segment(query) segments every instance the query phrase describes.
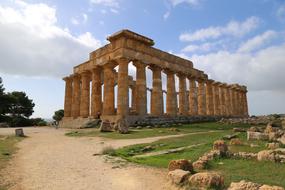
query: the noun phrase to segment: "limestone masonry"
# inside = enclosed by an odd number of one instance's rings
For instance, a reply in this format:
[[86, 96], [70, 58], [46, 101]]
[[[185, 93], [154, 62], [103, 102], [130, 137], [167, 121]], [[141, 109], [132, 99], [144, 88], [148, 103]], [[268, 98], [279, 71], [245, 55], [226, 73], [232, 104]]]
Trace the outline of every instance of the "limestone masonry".
[[[64, 78], [66, 84], [65, 91], [64, 114], [63, 122], [67, 122], [95, 118], [107, 119], [111, 121], [115, 121], [123, 117], [135, 121], [142, 118], [152, 116], [158, 117], [163, 116], [175, 117], [180, 115], [183, 116], [216, 116], [239, 117], [248, 117], [247, 95], [247, 87], [236, 84], [228, 84], [210, 80], [204, 72], [194, 68], [192, 62], [190, 61], [160, 50], [153, 47], [154, 41], [146, 37], [128, 30], [122, 30], [106, 38], [110, 43], [90, 53], [89, 60], [73, 68], [73, 74]], [[146, 67], [152, 71], [152, 89], [146, 87]], [[128, 75], [128, 65], [131, 61], [136, 68], [136, 81], [132, 77]], [[167, 75], [167, 91], [162, 90], [162, 71]], [[175, 74], [179, 80], [179, 92], [177, 93], [175, 89]], [[163, 110], [163, 93], [166, 93], [166, 114]], [[115, 91], [114, 89], [117, 84], [117, 108], [115, 108]], [[147, 91], [150, 91], [150, 105], [147, 104]], [[129, 89], [131, 89], [131, 107], [129, 107]], [[189, 90], [187, 90], [186, 80], [189, 80]], [[149, 105], [151, 113], [146, 113]], [[118, 73], [114, 68], [118, 65]], [[90, 89], [90, 81], [92, 85]]]

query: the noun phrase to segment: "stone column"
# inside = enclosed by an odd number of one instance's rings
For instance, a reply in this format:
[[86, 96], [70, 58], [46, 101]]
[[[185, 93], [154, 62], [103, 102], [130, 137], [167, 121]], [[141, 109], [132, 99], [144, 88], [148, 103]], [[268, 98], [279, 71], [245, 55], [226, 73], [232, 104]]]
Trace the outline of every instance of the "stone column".
[[228, 88], [229, 92], [229, 100], [230, 104], [229, 111], [230, 109], [229, 113], [230, 111], [230, 116], [233, 116], [234, 114], [234, 108], [233, 110], [234, 106], [233, 95], [233, 90], [231, 84]]
[[163, 100], [162, 89], [161, 72], [162, 69], [156, 66], [150, 66], [151, 71], [152, 69], [153, 75], [153, 86], [151, 100], [151, 115], [158, 116], [162, 115], [163, 113]]
[[131, 107], [133, 111], [136, 111], [136, 99], [137, 95], [136, 90], [136, 85], [135, 84], [131, 86], [132, 94], [132, 99], [131, 103], [132, 101], [132, 106]]
[[234, 109], [233, 108], [234, 112], [234, 116], [238, 116], [238, 104], [237, 91], [236, 87], [233, 87], [233, 95]]
[[194, 78], [189, 77], [189, 79], [188, 77], [190, 85], [189, 96], [189, 114], [192, 115], [197, 115], [198, 113], [198, 107], [197, 94], [197, 90], [196, 83]]
[[135, 96], [136, 104], [136, 113], [140, 115], [146, 115], [147, 113], [147, 100], [146, 81], [146, 73], [145, 69], [146, 65], [145, 64], [138, 61], [133, 61], [134, 66], [135, 64], [136, 70], [136, 98]]
[[242, 86], [244, 87], [244, 91], [243, 95], [244, 99], [244, 116], [247, 117], [249, 116], [248, 111], [247, 95], [247, 87], [246, 86]]
[[223, 117], [224, 116], [226, 115], [225, 104], [225, 95], [224, 84], [220, 84], [219, 87], [219, 91], [220, 105], [220, 113]]
[[225, 94], [225, 115], [228, 116], [230, 115], [230, 100], [229, 87], [226, 83], [224, 86]]
[[85, 72], [81, 73], [81, 88], [80, 105], [80, 116], [84, 118], [87, 118], [89, 115], [90, 96], [90, 75], [88, 71], [83, 71]]
[[129, 90], [128, 70], [128, 66], [129, 60], [122, 58], [117, 60], [119, 66], [118, 75], [118, 86], [117, 105], [117, 115], [121, 116], [125, 116], [128, 115], [129, 111]]
[[179, 114], [181, 115], [185, 115], [189, 114], [186, 112], [188, 111], [187, 108], [187, 102], [186, 85], [186, 77], [184, 75], [180, 74], [178, 74], [179, 82]]
[[205, 91], [205, 85], [203, 80], [198, 80], [198, 115], [206, 115], [206, 104], [205, 100], [206, 102]]
[[102, 69], [99, 67], [95, 67], [92, 71], [92, 85], [91, 102], [91, 115], [96, 118], [99, 114], [100, 116], [102, 112], [102, 88], [101, 83], [102, 85], [101, 77], [101, 73]]
[[241, 87], [239, 87], [238, 94], [238, 98], [239, 104], [238, 102], [239, 108], [239, 114], [237, 115], [242, 116], [243, 116], [243, 108], [244, 110], [243, 105], [242, 95], [242, 91]]
[[213, 98], [213, 82], [215, 81], [211, 80], [207, 80], [206, 83], [206, 114], [209, 115], [214, 115], [214, 111]]
[[114, 101], [114, 83], [115, 85], [114, 74], [113, 70], [114, 66], [113, 63], [109, 63], [105, 65], [104, 65], [103, 69], [104, 77], [104, 88], [103, 107], [103, 115], [113, 115], [115, 114]]
[[177, 95], [175, 85], [175, 76], [173, 72], [168, 70], [165, 71], [165, 72], [167, 76], [167, 87], [166, 104], [166, 113], [171, 116], [175, 116], [177, 113]]
[[65, 81], [65, 91], [64, 108], [64, 117], [71, 117], [72, 95], [72, 78], [70, 77], [66, 77], [62, 79]]
[[72, 101], [72, 109], [71, 114], [73, 118], [77, 118], [80, 114], [80, 93], [81, 95], [80, 90], [80, 76], [77, 74], [76, 73], [73, 77], [73, 84]]
[[219, 91], [219, 87], [220, 83], [218, 82], [214, 82], [213, 85], [213, 99], [214, 107], [213, 105], [214, 109], [214, 115], [217, 116], [221, 115], [220, 108], [220, 102]]

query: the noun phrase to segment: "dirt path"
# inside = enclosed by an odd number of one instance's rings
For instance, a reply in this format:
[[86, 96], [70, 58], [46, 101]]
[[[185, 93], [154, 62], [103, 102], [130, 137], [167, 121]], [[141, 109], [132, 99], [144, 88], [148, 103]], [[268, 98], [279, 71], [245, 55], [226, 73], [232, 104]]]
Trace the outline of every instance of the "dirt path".
[[[12, 161], [12, 165], [8, 167], [7, 174], [8, 178], [17, 183], [10, 189], [37, 190], [67, 190], [84, 190], [110, 190], [114, 189], [119, 190], [131, 190], [172, 189], [166, 181], [166, 170], [139, 166], [132, 164], [128, 164], [123, 167], [117, 167], [118, 163], [107, 162], [103, 156], [93, 156], [94, 153], [99, 153], [106, 146], [112, 146], [116, 148], [132, 144], [152, 142], [159, 139], [168, 137], [158, 137], [130, 140], [108, 140], [98, 137], [74, 138], [64, 136], [65, 130], [57, 130], [49, 128], [29, 128], [24, 131], [29, 137], [18, 144], [20, 149]], [[12, 129], [0, 129], [0, 134], [7, 134], [11, 133]]]

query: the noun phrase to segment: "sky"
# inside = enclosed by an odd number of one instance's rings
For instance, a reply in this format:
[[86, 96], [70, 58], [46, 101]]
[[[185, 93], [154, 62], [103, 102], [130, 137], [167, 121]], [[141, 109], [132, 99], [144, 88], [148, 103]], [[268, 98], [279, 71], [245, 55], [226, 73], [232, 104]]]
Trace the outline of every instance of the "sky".
[[123, 29], [128, 29], [146, 36], [155, 41], [155, 47], [165, 51], [193, 61], [195, 68], [205, 71], [211, 79], [228, 83], [239, 83], [248, 87], [249, 114], [258, 115], [274, 113], [285, 113], [285, 0], [153, 0], [54, 0], [1, 0], [0, 5], [0, 72], [6, 92], [15, 91], [25, 91], [36, 105], [33, 117], [51, 118], [55, 110], [62, 109], [64, 100], [64, 85], [63, 77], [72, 73], [73, 67], [87, 60], [90, 52], [108, 43], [105, 37]]

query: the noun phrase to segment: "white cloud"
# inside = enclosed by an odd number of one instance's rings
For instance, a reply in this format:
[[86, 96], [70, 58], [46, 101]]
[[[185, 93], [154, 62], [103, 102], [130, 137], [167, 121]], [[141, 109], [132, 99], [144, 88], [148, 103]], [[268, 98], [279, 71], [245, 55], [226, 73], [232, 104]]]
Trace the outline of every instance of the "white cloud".
[[277, 9], [276, 14], [276, 15], [280, 20], [284, 20], [285, 18], [285, 4], [283, 4]]
[[278, 36], [277, 32], [270, 30], [269, 30], [260, 35], [255, 36], [254, 38], [250, 39], [242, 44], [240, 48], [237, 50], [240, 52], [248, 52], [253, 51], [267, 44], [275, 38]]
[[210, 50], [212, 46], [212, 44], [208, 43], [204, 43], [200, 45], [189, 45], [182, 49], [182, 52], [190, 52], [201, 51], [205, 52]]
[[194, 4], [194, 6], [199, 4], [200, 2], [200, 0], [169, 0], [173, 6], [180, 5], [178, 4], [186, 3], [193, 6]]
[[234, 21], [230, 21], [226, 26], [221, 26], [211, 27], [200, 29], [191, 33], [184, 33], [180, 35], [179, 39], [182, 41], [201, 41], [209, 39], [216, 39], [225, 35], [228, 36], [235, 36], [240, 37], [245, 35], [257, 28], [260, 22], [260, 19], [256, 17], [253, 16], [248, 18], [243, 22]]
[[75, 18], [71, 18], [71, 23], [74, 25], [79, 25], [79, 21]]
[[91, 0], [89, 1], [93, 4], [97, 4], [109, 7], [115, 8], [119, 8], [119, 1], [117, 0]]
[[83, 23], [86, 23], [88, 20], [88, 15], [84, 13], [82, 15], [83, 19]]
[[113, 13], [118, 14], [120, 12], [116, 9], [112, 8], [109, 10]]
[[170, 15], [170, 11], [167, 11], [163, 16], [164, 20], [166, 20]]
[[18, 1], [16, 8], [0, 6], [0, 29], [1, 33], [0, 38], [0, 52], [1, 62], [0, 71], [1, 73], [33, 76], [61, 76], [71, 73], [72, 67], [84, 61], [88, 58], [88, 53], [96, 48], [98, 48], [101, 43], [93, 37], [91, 33], [80, 34], [78, 37], [71, 34], [68, 29], [61, 28], [57, 24], [56, 9], [44, 4], [30, 4]]

